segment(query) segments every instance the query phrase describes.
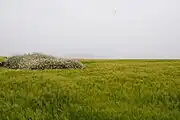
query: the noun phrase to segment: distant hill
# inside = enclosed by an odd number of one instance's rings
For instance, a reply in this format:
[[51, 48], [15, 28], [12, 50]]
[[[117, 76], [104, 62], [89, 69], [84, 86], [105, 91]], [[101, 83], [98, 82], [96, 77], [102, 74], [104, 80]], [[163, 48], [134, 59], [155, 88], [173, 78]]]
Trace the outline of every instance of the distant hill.
[[65, 54], [67, 55], [63, 55], [60, 57], [71, 58], [89, 58], [94, 59], [92, 58], [96, 58], [98, 57], [91, 54]]

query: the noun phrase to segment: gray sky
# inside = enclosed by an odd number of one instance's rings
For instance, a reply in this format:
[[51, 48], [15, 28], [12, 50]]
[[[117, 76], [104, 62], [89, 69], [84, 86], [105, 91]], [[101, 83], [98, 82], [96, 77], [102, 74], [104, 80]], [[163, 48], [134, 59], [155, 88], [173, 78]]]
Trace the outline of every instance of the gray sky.
[[[28, 52], [41, 52], [54, 55], [61, 56], [84, 57], [96, 57], [119, 58], [180, 58], [180, 6], [180, 0], [0, 0], [0, 55], [10, 55]], [[115, 13], [115, 7], [117, 12]]]

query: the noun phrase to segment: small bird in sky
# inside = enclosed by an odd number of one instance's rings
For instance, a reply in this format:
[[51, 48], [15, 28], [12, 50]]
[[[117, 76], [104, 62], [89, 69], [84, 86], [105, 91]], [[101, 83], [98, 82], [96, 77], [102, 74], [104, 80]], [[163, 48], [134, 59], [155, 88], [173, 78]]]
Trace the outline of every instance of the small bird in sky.
[[115, 15], [117, 11], [117, 10], [115, 7], [114, 9]]

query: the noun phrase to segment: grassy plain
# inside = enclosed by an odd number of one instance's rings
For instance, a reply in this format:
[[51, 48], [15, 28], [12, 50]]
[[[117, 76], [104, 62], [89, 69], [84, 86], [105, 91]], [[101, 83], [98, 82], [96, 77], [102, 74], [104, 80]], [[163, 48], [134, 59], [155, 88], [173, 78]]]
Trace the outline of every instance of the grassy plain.
[[82, 70], [45, 70], [39, 71], [35, 70], [31, 71], [19, 70], [15, 70], [0, 68], [0, 118], [3, 120], [180, 120], [180, 61], [176, 60], [81, 60], [86, 66], [86, 68]]

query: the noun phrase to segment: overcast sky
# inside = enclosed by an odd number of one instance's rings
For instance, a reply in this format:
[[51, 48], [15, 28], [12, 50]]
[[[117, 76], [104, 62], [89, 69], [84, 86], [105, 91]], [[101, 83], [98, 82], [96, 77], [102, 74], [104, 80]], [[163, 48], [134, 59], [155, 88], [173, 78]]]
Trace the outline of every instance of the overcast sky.
[[33, 52], [41, 52], [58, 56], [89, 57], [124, 58], [180, 58], [180, 0], [0, 0], [0, 55], [10, 55]]

